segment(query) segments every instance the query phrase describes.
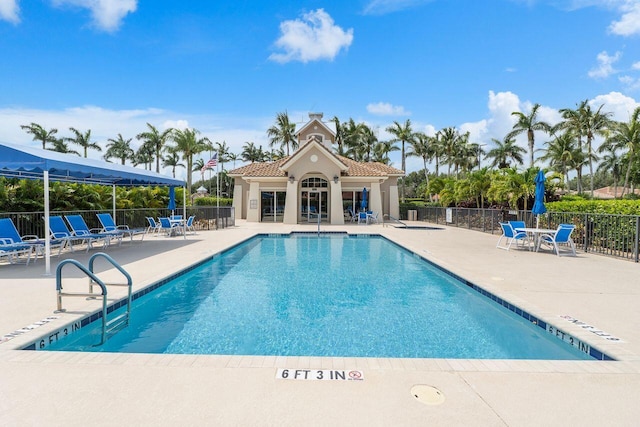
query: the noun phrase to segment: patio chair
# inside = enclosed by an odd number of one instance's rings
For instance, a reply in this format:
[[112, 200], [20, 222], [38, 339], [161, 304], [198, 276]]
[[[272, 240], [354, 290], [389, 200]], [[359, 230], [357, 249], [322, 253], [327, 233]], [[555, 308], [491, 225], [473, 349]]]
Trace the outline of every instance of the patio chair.
[[116, 238], [119, 240], [119, 246], [122, 241], [122, 234], [116, 233], [103, 233], [98, 231], [101, 229], [89, 229], [84, 219], [81, 215], [66, 215], [65, 218], [70, 226], [75, 236], [92, 236], [104, 239], [104, 244], [103, 248], [108, 247], [111, 243], [111, 239]]
[[525, 221], [508, 221], [511, 225], [514, 230], [527, 228], [526, 225]]
[[368, 224], [367, 212], [359, 212], [358, 215], [358, 224], [364, 223], [365, 225]]
[[348, 211], [348, 212], [350, 216], [350, 221], [352, 222], [356, 222], [358, 220], [358, 216], [354, 213], [353, 209], [349, 208]]
[[378, 222], [378, 212], [373, 212], [369, 214], [368, 215], [368, 216], [370, 223], [374, 223], [377, 224]]
[[18, 232], [13, 222], [10, 218], [2, 218], [0, 221], [0, 257], [4, 257], [8, 259], [11, 264], [17, 263], [19, 255], [26, 255], [27, 258], [24, 264], [28, 265], [35, 250], [36, 257], [41, 252], [44, 245], [36, 236], [29, 235], [21, 236]]
[[160, 222], [160, 230], [166, 233], [167, 236], [172, 236], [176, 235], [179, 230], [180, 226], [178, 223], [172, 223], [169, 219], [168, 217], [161, 217], [159, 218]]
[[[572, 233], [576, 226], [572, 224], [560, 224], [554, 234], [542, 234], [539, 239], [536, 249], [537, 252], [542, 245], [546, 245], [553, 249], [557, 256], [576, 256], [576, 250], [575, 245], [571, 237]], [[560, 248], [568, 248], [562, 255]]]
[[161, 228], [161, 224], [152, 217], [146, 217], [147, 221], [148, 221], [149, 225], [146, 230], [146, 234], [150, 234], [149, 233], [157, 235]]
[[142, 234], [142, 239], [144, 239], [145, 229], [130, 229], [128, 225], [116, 225], [114, 220], [110, 213], [100, 213], [96, 214], [102, 226], [101, 233], [113, 233], [120, 234], [124, 237], [125, 236], [129, 236], [132, 242], [134, 235], [138, 234]]
[[[514, 241], [518, 247], [518, 245], [524, 246], [525, 242], [529, 245], [529, 238], [526, 232], [516, 232], [513, 227], [510, 223], [500, 223], [503, 233], [497, 243], [496, 248], [504, 249], [509, 250]], [[505, 239], [505, 246], [501, 246], [502, 239]]]
[[75, 250], [73, 244], [79, 242], [87, 244], [86, 252], [87, 251], [92, 248], [93, 242], [101, 238], [102, 237], [91, 235], [75, 235], [68, 227], [61, 216], [51, 216], [49, 219], [50, 235], [56, 241], [60, 241], [61, 243], [58, 253], [58, 256], [67, 245], [73, 253]]
[[195, 217], [196, 216], [192, 215], [188, 217], [188, 218], [185, 225], [185, 234], [187, 231], [191, 231], [194, 234], [196, 234], [196, 231], [194, 226], [193, 223], [195, 219]]

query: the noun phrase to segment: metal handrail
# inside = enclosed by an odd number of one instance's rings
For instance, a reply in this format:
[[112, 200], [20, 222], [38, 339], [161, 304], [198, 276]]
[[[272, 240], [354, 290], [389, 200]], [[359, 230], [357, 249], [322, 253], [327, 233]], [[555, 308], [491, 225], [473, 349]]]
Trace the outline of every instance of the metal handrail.
[[107, 297], [107, 289], [105, 284], [91, 271], [76, 260], [72, 259], [68, 259], [60, 262], [56, 270], [57, 309], [58, 312], [62, 312], [66, 311], [62, 307], [62, 296], [87, 297], [95, 297], [96, 294], [92, 293], [74, 293], [62, 292], [62, 269], [65, 265], [70, 264], [75, 266], [84, 273], [92, 280], [99, 285], [102, 291], [102, 295], [103, 299], [102, 304], [102, 321], [101, 340], [100, 345], [104, 343], [106, 332]]
[[[108, 261], [111, 264], [119, 271], [123, 274], [127, 281], [127, 284], [117, 283], [111, 283], [105, 284], [108, 286], [128, 286], [127, 306], [126, 315], [125, 321], [127, 326], [129, 324], [130, 312], [131, 312], [132, 292], [132, 279], [128, 272], [122, 268], [122, 266], [115, 261], [112, 257], [107, 254], [102, 252], [98, 252], [91, 256], [88, 263], [88, 267], [90, 271], [94, 274], [94, 264], [96, 259], [101, 257]], [[89, 291], [92, 292], [94, 280], [90, 276], [89, 285]]]

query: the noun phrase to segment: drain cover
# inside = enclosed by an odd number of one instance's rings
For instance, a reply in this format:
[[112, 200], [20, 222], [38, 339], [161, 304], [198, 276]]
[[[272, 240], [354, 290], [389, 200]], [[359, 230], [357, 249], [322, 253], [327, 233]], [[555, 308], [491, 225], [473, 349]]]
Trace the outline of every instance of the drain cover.
[[444, 394], [439, 390], [433, 386], [425, 385], [414, 385], [411, 389], [411, 393], [414, 398], [418, 401], [424, 404], [429, 405], [438, 405], [442, 404], [445, 400]]

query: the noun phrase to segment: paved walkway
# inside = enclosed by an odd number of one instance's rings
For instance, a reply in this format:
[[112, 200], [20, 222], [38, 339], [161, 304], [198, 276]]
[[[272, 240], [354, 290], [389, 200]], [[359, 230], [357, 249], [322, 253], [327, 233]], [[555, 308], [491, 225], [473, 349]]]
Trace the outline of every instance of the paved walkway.
[[[391, 227], [347, 225], [343, 227], [322, 226], [323, 230], [379, 233], [615, 357], [618, 362], [570, 361], [266, 357], [75, 353], [13, 350], [53, 331], [96, 307], [97, 303], [80, 298], [63, 301], [69, 312], [56, 315], [55, 279], [44, 275], [44, 262], [28, 266], [0, 265], [0, 337], [53, 315], [59, 317], [0, 345], [0, 426], [45, 425], [49, 426], [122, 425], [345, 425], [388, 426], [419, 425], [530, 426], [639, 425], [640, 410], [640, 264], [580, 252], [576, 258], [560, 258], [547, 253], [495, 250], [496, 236], [460, 229], [404, 230]], [[315, 230], [315, 226], [264, 225], [239, 222], [237, 227], [180, 238], [151, 237], [107, 250], [133, 277], [137, 289], [260, 232], [287, 232], [291, 230]], [[364, 372], [364, 381], [293, 381], [276, 379], [277, 368], [355, 370]], [[69, 270], [68, 287], [85, 288], [87, 279]], [[97, 264], [102, 277], [112, 281], [118, 278], [110, 269]], [[72, 253], [84, 265], [92, 253]], [[432, 389], [412, 389], [417, 385], [433, 386], [440, 394], [431, 394]], [[567, 321], [562, 315], [583, 321], [583, 326]], [[620, 342], [607, 341], [606, 334], [619, 338]], [[430, 405], [423, 403], [443, 399], [440, 404]], [[53, 257], [53, 270], [59, 260]]]

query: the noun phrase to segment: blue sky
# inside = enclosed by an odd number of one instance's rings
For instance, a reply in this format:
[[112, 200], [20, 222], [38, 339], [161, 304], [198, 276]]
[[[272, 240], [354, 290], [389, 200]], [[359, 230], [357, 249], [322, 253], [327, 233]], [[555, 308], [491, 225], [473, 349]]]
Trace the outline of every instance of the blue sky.
[[[146, 121], [160, 128], [190, 126], [214, 141], [226, 141], [237, 154], [246, 141], [268, 148], [266, 129], [273, 124], [276, 114], [286, 110], [294, 122], [305, 122], [309, 111], [323, 112], [326, 118], [363, 121], [377, 130], [381, 141], [390, 137], [384, 129], [395, 121], [411, 119], [414, 129], [431, 133], [450, 125], [471, 133], [471, 141], [491, 145], [491, 138], [502, 139], [513, 125], [512, 111], [528, 112], [533, 103], [541, 103], [541, 118], [553, 123], [559, 121], [558, 108], [573, 108], [584, 99], [625, 121], [640, 99], [640, 0], [377, 0], [270, 2], [248, 1], [103, 0], [0, 0], [0, 141], [37, 145], [19, 126], [33, 122], [59, 130], [59, 135], [70, 136], [69, 126], [92, 131], [93, 140], [102, 144], [121, 133], [127, 139], [146, 129]], [[411, 158], [407, 170], [418, 170], [422, 162]], [[397, 152], [392, 157], [395, 166], [401, 165]], [[538, 135], [537, 145], [542, 146], [546, 136]]]

